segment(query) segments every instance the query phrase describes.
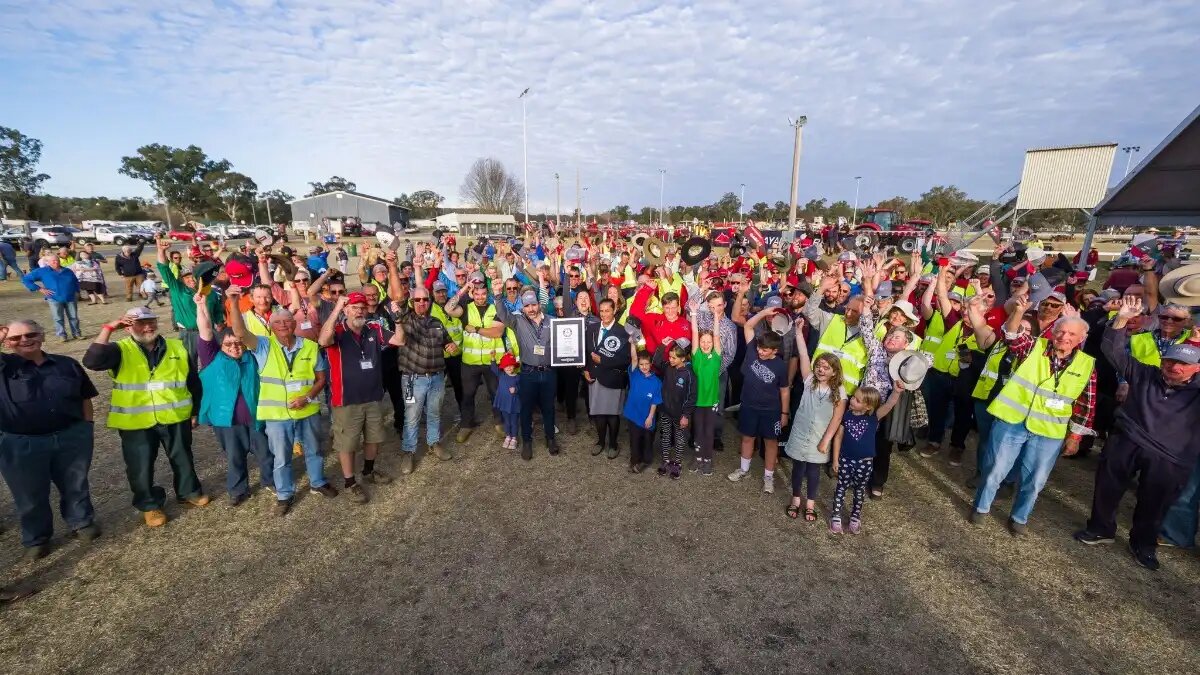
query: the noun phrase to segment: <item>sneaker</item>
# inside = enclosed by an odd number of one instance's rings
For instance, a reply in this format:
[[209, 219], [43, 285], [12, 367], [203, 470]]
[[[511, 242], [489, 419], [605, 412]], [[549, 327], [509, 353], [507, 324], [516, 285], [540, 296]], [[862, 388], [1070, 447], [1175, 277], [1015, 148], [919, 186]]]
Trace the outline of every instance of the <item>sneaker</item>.
[[773, 494], [774, 490], [774, 480], [773, 476], [771, 477], [764, 477], [763, 482], [763, 493], [768, 495]]
[[1154, 551], [1140, 551], [1133, 548], [1131, 543], [1128, 548], [1138, 564], [1151, 571], [1156, 571], [1161, 567]]
[[852, 517], [849, 521], [848, 530], [850, 534], [856, 535], [860, 533], [861, 529], [861, 520]]
[[414, 469], [414, 452], [402, 452], [401, 455], [400, 470], [402, 475], [407, 475], [413, 473]]
[[629, 473], [640, 474], [643, 470], [643, 465], [639, 463], [631, 463], [629, 466]]
[[711, 461], [704, 461], [702, 469], [701, 467], [700, 474], [703, 476], [710, 477], [714, 474]]
[[86, 543], [90, 543], [99, 537], [101, 532], [97, 525], [94, 522], [78, 529], [73, 532], [73, 536]]
[[740, 468], [727, 475], [727, 479], [732, 482], [739, 482], [745, 477], [749, 474], [749, 471], [745, 471]]
[[507, 449], [511, 449], [512, 447], [511, 442], [512, 444], [513, 438], [510, 436], [506, 436], [502, 442], [502, 448]]
[[661, 462], [656, 471], [659, 476], [666, 476], [669, 472], [669, 463], [665, 462]]
[[371, 473], [367, 474], [363, 474], [362, 479], [369, 483], [379, 485], [385, 485], [393, 482], [393, 478], [389, 475], [377, 469], [373, 469]]
[[883, 495], [883, 491], [882, 488], [870, 488], [868, 494], [870, 499], [875, 500], [882, 499]]
[[1092, 533], [1086, 529], [1082, 529], [1073, 534], [1073, 538], [1081, 543], [1088, 545], [1110, 544], [1115, 542], [1115, 538]]
[[1157, 537], [1157, 544], [1159, 547], [1174, 548], [1178, 548], [1178, 545], [1171, 541], [1161, 536]]
[[595, 457], [601, 454], [604, 450], [604, 446], [602, 441], [598, 441], [594, 446], [591, 451], [591, 456]]
[[961, 466], [962, 462], [962, 458], [966, 448], [952, 447], [950, 449], [948, 462], [950, 466], [955, 467]]
[[694, 458], [689, 461], [688, 471], [691, 473], [697, 473], [701, 470], [702, 460], [698, 458]]
[[532, 458], [533, 453], [532, 442], [531, 440], [523, 440], [521, 443], [521, 456], [523, 460], [530, 461]]
[[830, 532], [836, 534], [843, 534], [843, 527], [840, 518], [835, 518], [830, 521]]
[[606, 457], [611, 460], [616, 459], [619, 455], [619, 449], [616, 447], [610, 447], [606, 453]]
[[682, 468], [680, 462], [672, 462], [669, 467], [670, 479], [677, 479], [680, 477]]
[[310, 487], [310, 493], [321, 495], [327, 498], [335, 498], [339, 494], [337, 489], [328, 484], [317, 487]]
[[1025, 524], [1019, 523], [1010, 519], [1009, 526], [1010, 533], [1015, 537], [1021, 537], [1027, 535], [1027, 525]]
[[346, 488], [343, 491], [353, 503], [360, 504], [366, 504], [369, 500], [369, 496], [366, 490], [360, 484], [356, 483]]
[[918, 454], [924, 458], [928, 458], [933, 457], [940, 453], [940, 446], [933, 444], [927, 444]]
[[161, 509], [154, 509], [143, 513], [145, 523], [149, 527], [153, 528], [165, 525], [167, 521], [167, 516]]
[[455, 438], [455, 441], [460, 444], [464, 443], [468, 440], [472, 433], [474, 429], [472, 428], [466, 428], [464, 427], [459, 430]]
[[452, 450], [446, 448], [440, 443], [434, 443], [432, 447], [430, 448], [440, 461], [449, 461], [454, 459], [454, 454]]
[[285, 516], [290, 511], [292, 504], [292, 499], [287, 499], [285, 500], [276, 500], [272, 508], [272, 514], [278, 517]]

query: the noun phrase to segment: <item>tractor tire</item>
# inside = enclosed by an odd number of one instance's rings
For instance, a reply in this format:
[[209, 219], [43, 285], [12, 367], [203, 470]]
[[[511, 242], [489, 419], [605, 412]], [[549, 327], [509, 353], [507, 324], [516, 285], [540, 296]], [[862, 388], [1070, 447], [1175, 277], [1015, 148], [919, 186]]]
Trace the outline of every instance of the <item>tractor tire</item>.
[[874, 250], [880, 243], [880, 234], [869, 228], [859, 228], [846, 238], [843, 243], [851, 248], [866, 252]]
[[899, 249], [905, 253], [910, 253], [917, 249], [918, 243], [917, 238], [907, 237], [900, 242]]

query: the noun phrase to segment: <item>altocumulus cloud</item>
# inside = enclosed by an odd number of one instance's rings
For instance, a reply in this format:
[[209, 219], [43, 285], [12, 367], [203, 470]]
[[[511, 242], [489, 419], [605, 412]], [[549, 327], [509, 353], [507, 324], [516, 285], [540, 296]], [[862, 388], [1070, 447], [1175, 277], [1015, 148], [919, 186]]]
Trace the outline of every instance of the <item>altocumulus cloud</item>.
[[[265, 186], [302, 192], [305, 182], [337, 173], [355, 178], [363, 190], [389, 196], [430, 186], [456, 202], [461, 176], [476, 156], [494, 155], [521, 172], [521, 109], [516, 95], [528, 85], [530, 195], [535, 207], [554, 206], [553, 172], [563, 175], [564, 204], [572, 204], [575, 168], [582, 170], [589, 210], [624, 202], [638, 207], [658, 200], [658, 169], [666, 168], [668, 203], [708, 202], [746, 182], [748, 202], [786, 199], [792, 149], [788, 115], [807, 114], [801, 195], [852, 198], [854, 175], [864, 175], [864, 202], [951, 182], [988, 197], [1014, 183], [1025, 147], [1110, 140], [1151, 145], [1194, 105], [1200, 86], [1200, 48], [1190, 29], [1200, 24], [1200, 5], [1190, 2], [1091, 1], [979, 3], [944, 1], [761, 2], [515, 1], [234, 0], [148, 3], [137, 0], [0, 1], [0, 60], [10, 93], [34, 105], [7, 106], [5, 123], [42, 138], [57, 193], [145, 192], [114, 172], [120, 156], [147, 142], [197, 143], [212, 155], [226, 157]], [[71, 102], [50, 113], [39, 103], [68, 93]]]

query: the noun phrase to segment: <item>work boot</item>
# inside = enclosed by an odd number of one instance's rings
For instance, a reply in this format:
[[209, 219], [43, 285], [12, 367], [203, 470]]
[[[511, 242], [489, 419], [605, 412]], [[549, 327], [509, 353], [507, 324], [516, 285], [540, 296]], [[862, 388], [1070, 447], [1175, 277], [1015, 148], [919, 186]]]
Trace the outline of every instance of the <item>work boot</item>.
[[532, 459], [533, 452], [532, 441], [530, 440], [521, 440], [521, 455], [522, 459], [528, 461]]
[[73, 535], [85, 543], [90, 543], [99, 537], [101, 533], [99, 528], [94, 522], [78, 529], [73, 532]]
[[458, 432], [455, 438], [456, 442], [460, 444], [465, 443], [470, 437], [474, 429], [469, 427], [462, 427]]
[[549, 455], [553, 456], [557, 456], [561, 451], [556, 439], [552, 438], [547, 441], [548, 451]]
[[317, 487], [310, 486], [310, 493], [320, 495], [329, 498], [336, 498], [338, 494], [338, 490], [327, 483], [327, 484]]
[[414, 469], [414, 452], [402, 452], [401, 462], [401, 466], [400, 470], [402, 475], [407, 475], [413, 473]]
[[440, 461], [446, 461], [452, 460], [454, 457], [453, 451], [445, 448], [439, 443], [434, 443], [431, 449]]
[[392, 483], [393, 481], [392, 477], [378, 469], [373, 469], [371, 473], [364, 473], [362, 476], [364, 481], [378, 485], [384, 485]]
[[366, 504], [369, 500], [369, 496], [366, 490], [359, 484], [355, 483], [347, 488], [343, 491], [352, 502], [356, 504]]
[[206, 494], [200, 494], [189, 497], [185, 497], [181, 501], [195, 507], [203, 507], [208, 505], [211, 500]]
[[273, 506], [272, 510], [273, 516], [282, 517], [288, 514], [292, 505], [292, 499], [287, 499], [285, 500], [276, 500]]
[[153, 528], [160, 527], [166, 524], [167, 520], [166, 514], [161, 509], [154, 509], [143, 513], [145, 523], [149, 527]]

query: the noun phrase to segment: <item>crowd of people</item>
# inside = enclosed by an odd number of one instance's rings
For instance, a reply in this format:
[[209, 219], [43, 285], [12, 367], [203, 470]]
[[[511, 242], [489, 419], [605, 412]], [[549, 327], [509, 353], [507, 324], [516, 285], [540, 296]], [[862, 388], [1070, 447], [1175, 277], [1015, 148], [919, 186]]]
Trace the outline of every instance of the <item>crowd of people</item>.
[[[1021, 537], [1059, 457], [1083, 457], [1102, 444], [1091, 516], [1074, 538], [1089, 545], [1114, 541], [1118, 501], [1135, 481], [1138, 500], [1128, 544], [1138, 563], [1156, 570], [1159, 541], [1194, 547], [1200, 443], [1188, 430], [1200, 420], [1200, 335], [1191, 313], [1200, 302], [1200, 273], [1188, 266], [1167, 271], [1152, 257], [1123, 256], [1103, 288], [1090, 288], [1064, 256], [1000, 245], [986, 264], [967, 251], [822, 255], [820, 242], [806, 239], [732, 252], [700, 239], [652, 250], [620, 240], [559, 240], [554, 237], [458, 244], [448, 234], [435, 241], [369, 245], [361, 252], [356, 291], [348, 288], [345, 250], [330, 244], [302, 254], [260, 242], [234, 251], [190, 249], [188, 265], [166, 240], [156, 242], [156, 271], [171, 305], [168, 316], [146, 301], [103, 323], [80, 362], [43, 350], [47, 331], [33, 318], [1, 327], [0, 471], [12, 491], [28, 556], [46, 556], [52, 536], [51, 483], [60, 491], [62, 519], [84, 541], [99, 536], [88, 485], [96, 391], [87, 370], [112, 379], [106, 425], [119, 436], [132, 502], [150, 528], [166, 524], [166, 492], [154, 479], [159, 452], [168, 458], [175, 498], [195, 508], [211, 503], [193, 464], [193, 432], [206, 425], [226, 455], [228, 503], [236, 507], [250, 498], [250, 455], [278, 516], [288, 514], [298, 487], [293, 458], [300, 457], [312, 494], [367, 503], [371, 487], [394, 481], [380, 466], [389, 422], [399, 434], [399, 474], [416, 471], [422, 426], [427, 456], [446, 462], [491, 420], [496, 445], [532, 462], [537, 418], [547, 455], [562, 453], [559, 434], [595, 433], [592, 456], [628, 457], [628, 471], [667, 478], [710, 477], [727, 435], [739, 438], [732, 483], [749, 479], [760, 456], [762, 490], [773, 494], [781, 451], [791, 465], [791, 496], [783, 515], [851, 534], [862, 532], [867, 501], [884, 498], [895, 451], [960, 466], [971, 434], [975, 435], [974, 499], [967, 518], [982, 527], [998, 498], [1013, 497], [1006, 524]], [[61, 339], [82, 336], [74, 304], [78, 294], [106, 296], [102, 274], [87, 280], [56, 250], [23, 278], [28, 289], [45, 295]], [[553, 323], [558, 318], [583, 318], [584, 365], [556, 365]], [[326, 477], [321, 420], [327, 417], [339, 480]], [[835, 481], [833, 501], [822, 515], [818, 490], [822, 472]], [[101, 258], [87, 247], [77, 253], [89, 270]], [[442, 427], [459, 426], [451, 443]]]

